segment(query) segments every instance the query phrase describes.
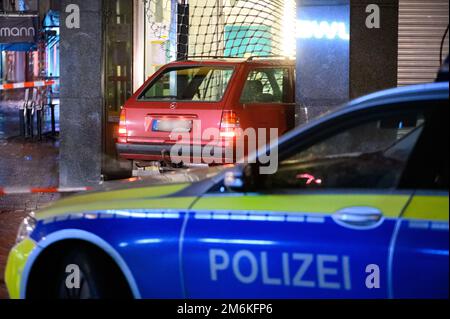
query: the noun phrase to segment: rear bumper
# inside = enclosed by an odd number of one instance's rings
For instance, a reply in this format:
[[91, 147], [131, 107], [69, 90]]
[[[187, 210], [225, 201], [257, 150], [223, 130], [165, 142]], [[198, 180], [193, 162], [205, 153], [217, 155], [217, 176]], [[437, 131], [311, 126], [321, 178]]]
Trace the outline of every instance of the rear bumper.
[[175, 159], [171, 158], [171, 150], [174, 145], [162, 144], [139, 144], [117, 143], [116, 146], [119, 156], [129, 160], [139, 160], [160, 161], [179, 162], [180, 160], [186, 163], [203, 164], [228, 164], [235, 162], [234, 149], [235, 148], [217, 147], [213, 153], [208, 155], [208, 150], [212, 149], [209, 145], [207, 150], [205, 146], [200, 146], [186, 145], [182, 146], [183, 154]]
[[118, 152], [122, 157], [122, 153], [123, 154], [150, 155], [163, 156], [163, 154], [170, 154], [171, 146], [162, 144], [158, 145], [152, 144], [131, 144], [117, 143], [116, 146]]

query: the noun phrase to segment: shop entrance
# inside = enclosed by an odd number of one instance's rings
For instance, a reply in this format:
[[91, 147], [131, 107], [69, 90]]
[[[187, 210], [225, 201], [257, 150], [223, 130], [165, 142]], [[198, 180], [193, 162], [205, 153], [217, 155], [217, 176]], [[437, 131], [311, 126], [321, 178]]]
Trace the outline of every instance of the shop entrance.
[[128, 98], [132, 95], [133, 91], [132, 81], [133, 77], [132, 73], [133, 67], [132, 61], [133, 47], [133, 0], [109, 0], [103, 2], [105, 11], [104, 26], [105, 33], [104, 38], [105, 85], [104, 92], [105, 109], [103, 173], [106, 177], [113, 177], [123, 174], [124, 166], [128, 164], [127, 162], [122, 163], [118, 160], [115, 148], [115, 144], [120, 116], [120, 110]]

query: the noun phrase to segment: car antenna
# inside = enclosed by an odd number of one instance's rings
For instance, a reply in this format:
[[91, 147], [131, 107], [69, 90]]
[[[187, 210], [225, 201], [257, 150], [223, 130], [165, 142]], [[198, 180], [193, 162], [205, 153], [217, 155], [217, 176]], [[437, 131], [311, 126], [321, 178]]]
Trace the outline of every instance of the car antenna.
[[442, 54], [443, 56], [444, 43], [445, 45], [445, 40], [449, 31], [449, 24], [448, 24], [443, 37], [441, 41], [440, 50], [440, 65], [444, 64], [443, 63]]

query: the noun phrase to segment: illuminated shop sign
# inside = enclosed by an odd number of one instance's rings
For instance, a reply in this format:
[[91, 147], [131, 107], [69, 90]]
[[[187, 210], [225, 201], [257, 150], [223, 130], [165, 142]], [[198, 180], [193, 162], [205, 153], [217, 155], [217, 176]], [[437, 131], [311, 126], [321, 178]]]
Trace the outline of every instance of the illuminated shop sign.
[[297, 38], [304, 39], [312, 39], [339, 40], [350, 41], [350, 36], [347, 24], [343, 22], [331, 21], [304, 20], [298, 20], [296, 33]]
[[38, 20], [36, 15], [0, 15], [0, 43], [6, 44], [19, 43], [35, 43], [38, 32], [37, 31], [37, 24]]

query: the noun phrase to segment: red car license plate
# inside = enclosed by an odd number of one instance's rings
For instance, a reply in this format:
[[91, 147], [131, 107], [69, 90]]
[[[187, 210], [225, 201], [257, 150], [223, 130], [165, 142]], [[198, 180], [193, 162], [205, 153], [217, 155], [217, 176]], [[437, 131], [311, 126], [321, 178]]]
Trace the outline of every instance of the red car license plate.
[[190, 120], [154, 120], [153, 123], [152, 130], [156, 132], [176, 132], [187, 133], [191, 132], [193, 124], [194, 123]]

